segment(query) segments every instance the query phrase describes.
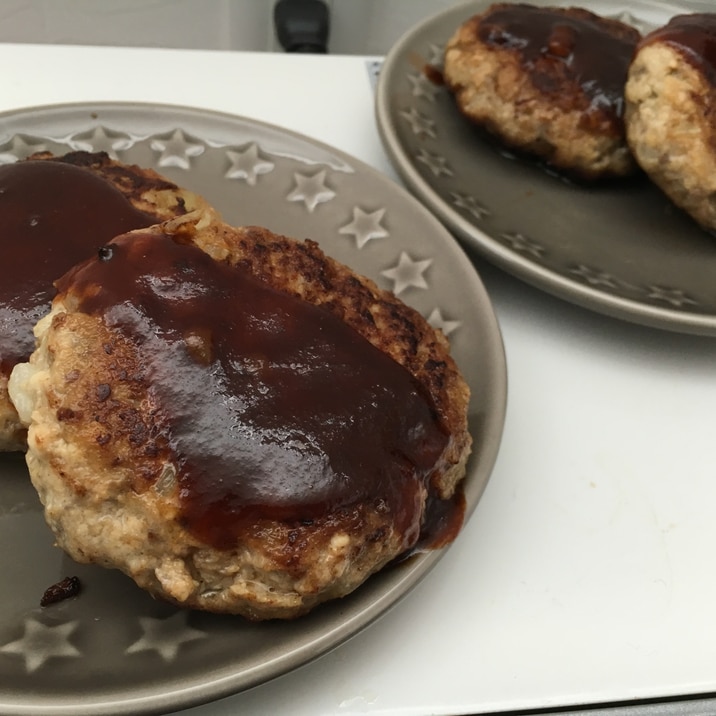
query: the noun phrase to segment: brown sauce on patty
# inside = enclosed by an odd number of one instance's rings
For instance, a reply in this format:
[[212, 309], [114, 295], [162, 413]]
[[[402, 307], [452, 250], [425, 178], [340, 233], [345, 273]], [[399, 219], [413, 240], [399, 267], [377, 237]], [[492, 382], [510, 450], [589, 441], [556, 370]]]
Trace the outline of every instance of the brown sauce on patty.
[[55, 293], [53, 282], [77, 262], [93, 255], [99, 247], [118, 234], [156, 223], [156, 218], [137, 210], [118, 188], [88, 170], [53, 160], [30, 160], [0, 166], [0, 230], [2, 234], [2, 259], [0, 263], [0, 371], [7, 374], [14, 365], [28, 358], [34, 347], [33, 325], [48, 312]]
[[561, 95], [561, 101], [579, 101], [572, 92], [566, 92], [565, 83], [574, 81], [588, 99], [589, 105], [583, 108], [587, 116], [596, 114], [610, 118], [621, 130], [624, 107], [624, 87], [630, 62], [640, 35], [636, 30], [622, 25], [619, 32], [609, 31], [603, 19], [587, 11], [570, 9], [560, 11], [554, 8], [541, 8], [526, 4], [496, 5], [481, 18], [478, 31], [479, 39], [484, 43], [517, 52], [535, 87], [546, 94]]
[[158, 440], [176, 467], [182, 525], [204, 542], [220, 550], [233, 548], [247, 527], [263, 520], [303, 523], [361, 504], [386, 513], [412, 544], [420, 534], [421, 497], [448, 439], [430, 399], [410, 373], [332, 313], [263, 283], [243, 269], [216, 261], [193, 245], [167, 235], [136, 232], [132, 237], [121, 237], [102, 249], [99, 258], [85, 263], [58, 281], [58, 289], [77, 298], [79, 312], [101, 317], [108, 329], [132, 341], [155, 411]]

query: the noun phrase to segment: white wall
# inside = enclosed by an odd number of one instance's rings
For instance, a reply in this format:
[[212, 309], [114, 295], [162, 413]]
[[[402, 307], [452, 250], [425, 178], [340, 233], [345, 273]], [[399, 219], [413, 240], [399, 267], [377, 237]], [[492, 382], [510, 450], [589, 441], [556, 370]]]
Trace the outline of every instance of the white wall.
[[265, 50], [272, 37], [270, 20], [272, 3], [261, 0], [0, 0], [0, 41], [19, 42], [118, 45], [226, 49]]
[[[213, 49], [261, 50], [279, 49], [274, 37], [272, 19], [274, 0], [0, 0], [0, 42], [119, 45]], [[399, 36], [418, 21], [450, 5], [456, 4], [456, 0], [327, 0], [332, 9], [332, 25], [329, 50], [335, 54], [384, 54]]]

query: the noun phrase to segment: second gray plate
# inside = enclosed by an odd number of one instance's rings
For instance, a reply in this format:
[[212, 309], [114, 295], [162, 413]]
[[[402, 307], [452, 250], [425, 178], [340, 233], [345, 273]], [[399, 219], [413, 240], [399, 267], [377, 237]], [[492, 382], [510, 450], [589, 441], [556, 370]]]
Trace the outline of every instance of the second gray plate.
[[[474, 0], [468, 4], [449, 8], [412, 29], [390, 50], [378, 79], [376, 113], [378, 126], [386, 151], [409, 189], [421, 199], [466, 246], [521, 279], [569, 301], [606, 314], [645, 325], [689, 333], [716, 335], [716, 238], [703, 231], [646, 179], [589, 187], [570, 184], [545, 172], [538, 165], [509, 156], [487, 141], [460, 115], [448, 90], [439, 84], [431, 68], [441, 69], [444, 45], [460, 23], [489, 6], [489, 0]], [[650, 0], [593, 0], [590, 10], [631, 23], [645, 32], [666, 22], [671, 15], [689, 11], [681, 5]], [[538, 5], [569, 5], [568, 0], [531, 0]]]

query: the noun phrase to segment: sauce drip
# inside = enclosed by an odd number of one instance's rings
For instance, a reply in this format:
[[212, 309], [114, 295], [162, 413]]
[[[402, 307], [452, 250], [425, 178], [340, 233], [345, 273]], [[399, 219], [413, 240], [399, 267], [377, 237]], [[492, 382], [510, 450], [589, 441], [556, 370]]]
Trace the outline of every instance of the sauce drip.
[[118, 234], [155, 223], [157, 219], [136, 209], [116, 187], [89, 171], [75, 166], [52, 160], [29, 160], [0, 166], [0, 226], [2, 230], [2, 262], [0, 266], [0, 370], [6, 374], [17, 363], [27, 359], [34, 348], [33, 324], [48, 312], [55, 293], [52, 282], [76, 263], [89, 257], [102, 245]]
[[158, 408], [157, 421], [176, 462], [183, 525], [200, 539], [220, 550], [234, 547], [246, 526], [264, 518], [291, 522], [311, 520], [365, 501], [389, 512], [411, 545], [419, 536], [421, 507], [418, 497], [448, 440], [428, 397], [411, 374], [332, 313], [267, 285], [240, 268], [215, 261], [198, 248], [167, 235], [135, 234], [131, 240], [120, 237], [102, 250], [99, 259], [87, 262], [57, 283], [79, 298], [78, 311], [102, 317], [107, 327], [128, 337], [136, 346], [151, 394]]
[[[546, 93], [559, 93], [565, 76], [577, 81], [591, 102], [586, 113], [605, 113], [620, 125], [624, 110], [623, 92], [629, 66], [639, 36], [639, 32], [626, 29], [624, 37], [616, 37], [598, 24], [596, 15], [591, 20], [588, 15], [567, 15], [550, 8], [540, 8], [525, 4], [517, 4], [509, 6], [500, 6], [485, 15], [479, 24], [478, 37], [485, 43], [519, 51], [524, 66], [531, 72], [532, 80], [536, 87]], [[559, 65], [563, 72], [555, 73], [549, 70]]]
[[644, 46], [656, 42], [665, 42], [676, 48], [686, 60], [696, 67], [702, 70], [711, 84], [716, 86], [716, 14], [706, 13], [696, 13], [675, 16], [664, 26], [656, 30], [645, 37], [640, 46]]
[[436, 86], [443, 86], [445, 83], [444, 75], [440, 68], [430, 64], [425, 64], [423, 67], [423, 74], [429, 82]]

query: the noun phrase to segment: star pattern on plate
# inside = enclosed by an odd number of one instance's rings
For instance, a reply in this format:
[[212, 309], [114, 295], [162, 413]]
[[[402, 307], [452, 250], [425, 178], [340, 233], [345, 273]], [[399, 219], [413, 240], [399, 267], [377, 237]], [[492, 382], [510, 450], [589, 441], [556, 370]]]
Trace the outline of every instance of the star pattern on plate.
[[82, 654], [68, 639], [77, 627], [78, 622], [74, 621], [54, 626], [48, 626], [29, 616], [24, 623], [24, 633], [21, 638], [0, 647], [1, 653], [19, 655], [24, 658], [27, 672], [32, 673], [41, 667], [45, 662], [54, 657], [62, 657], [77, 658]]
[[581, 264], [570, 270], [571, 274], [593, 287], [598, 287], [602, 288], [615, 289], [620, 287], [620, 282], [612, 274]]
[[418, 152], [416, 156], [417, 161], [427, 166], [435, 177], [446, 176], [450, 177], [453, 176], [453, 171], [449, 166], [446, 158], [440, 155], [432, 153], [422, 148]]
[[12, 137], [9, 142], [0, 148], [0, 164], [5, 164], [12, 163], [18, 160], [26, 157], [36, 152], [44, 151], [47, 147], [44, 143], [32, 141], [34, 139], [17, 134]]
[[339, 228], [339, 233], [343, 235], [352, 235], [355, 239], [357, 248], [361, 249], [371, 240], [387, 238], [389, 233], [381, 223], [385, 214], [386, 209], [379, 209], [373, 212], [365, 212], [359, 207], [353, 207], [353, 214], [351, 222]]
[[411, 93], [413, 97], [420, 99], [424, 99], [434, 104], [439, 88], [425, 76], [425, 74], [416, 72], [408, 74], [407, 78], [411, 86]]
[[177, 129], [168, 137], [157, 137], [152, 140], [150, 145], [152, 149], [160, 154], [157, 163], [160, 167], [175, 167], [187, 170], [191, 169], [191, 160], [200, 155], [205, 151], [205, 145], [198, 142], [191, 141], [181, 129]]
[[427, 318], [428, 323], [434, 328], [442, 331], [445, 336], [447, 337], [461, 326], [461, 322], [448, 320], [444, 318], [440, 309], [436, 307]]
[[382, 275], [392, 281], [394, 285], [393, 292], [396, 296], [408, 288], [413, 287], [423, 289], [427, 289], [428, 285], [425, 279], [424, 274], [432, 263], [432, 259], [414, 261], [406, 252], [401, 252], [398, 263], [394, 267], [381, 271]]
[[436, 138], [435, 122], [422, 114], [414, 107], [411, 107], [407, 110], [402, 110], [398, 113], [408, 122], [415, 136], [426, 136], [433, 139]]
[[303, 202], [309, 212], [313, 212], [319, 204], [327, 202], [335, 197], [337, 194], [326, 185], [326, 178], [327, 174], [326, 170], [322, 170], [312, 175], [294, 173], [294, 179], [296, 186], [287, 197], [287, 200], [293, 202]]
[[676, 308], [682, 308], [688, 305], [692, 306], [699, 305], [697, 301], [693, 299], [680, 289], [675, 289], [658, 286], [649, 286], [648, 289], [647, 297], [654, 300], [667, 303]]
[[428, 47], [428, 57], [427, 64], [431, 65], [437, 68], [441, 68], [443, 66], [444, 56], [444, 46], [434, 43], [430, 43]]
[[643, 21], [635, 16], [628, 10], [623, 10], [625, 11], [606, 16], [636, 28], [638, 30], [643, 34], [647, 34], [652, 29], [652, 25]]
[[226, 154], [232, 164], [227, 171], [225, 177], [231, 179], [241, 179], [246, 181], [250, 186], [255, 186], [259, 175], [266, 174], [270, 172], [275, 168], [275, 164], [262, 156], [258, 144], [254, 142], [244, 147], [234, 150], [227, 150]]
[[510, 248], [518, 253], [527, 254], [534, 258], [541, 259], [545, 253], [545, 248], [533, 240], [520, 233], [504, 233], [500, 236]]
[[94, 152], [105, 152], [113, 159], [118, 160], [118, 152], [129, 149], [134, 144], [134, 140], [128, 135], [114, 134], [108, 134], [107, 130], [102, 126], [98, 126], [89, 132], [73, 136], [70, 143], [73, 149]]
[[455, 207], [462, 209], [470, 214], [475, 218], [481, 220], [490, 215], [491, 212], [485, 207], [477, 201], [475, 197], [464, 193], [450, 192], [451, 201]]
[[175, 659], [182, 644], [208, 637], [206, 633], [192, 628], [187, 625], [187, 613], [180, 611], [169, 617], [165, 618], [140, 617], [139, 622], [144, 634], [126, 649], [127, 654], [149, 651], [156, 651], [166, 663]]

